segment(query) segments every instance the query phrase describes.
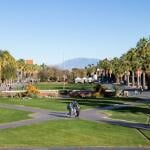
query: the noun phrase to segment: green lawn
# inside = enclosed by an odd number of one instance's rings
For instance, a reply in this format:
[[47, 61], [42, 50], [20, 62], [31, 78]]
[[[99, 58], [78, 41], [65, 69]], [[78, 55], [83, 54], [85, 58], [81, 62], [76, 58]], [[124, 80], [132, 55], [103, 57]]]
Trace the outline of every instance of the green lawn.
[[0, 123], [5, 123], [15, 121], [27, 119], [32, 118], [28, 116], [30, 113], [30, 112], [23, 111], [10, 109], [0, 108]]
[[[0, 103], [13, 104], [17, 105], [21, 105], [35, 107], [46, 109], [58, 111], [65, 111], [67, 106], [67, 103], [73, 100], [56, 99], [44, 98], [36, 98], [28, 99], [12, 98], [0, 98]], [[115, 104], [122, 104], [122, 102], [115, 101], [111, 100], [104, 100], [88, 99], [77, 99], [77, 100], [81, 107], [81, 109], [86, 109], [98, 107], [98, 106], [101, 107], [109, 106]]]
[[124, 146], [131, 147], [135, 146], [137, 147], [150, 146], [150, 143], [143, 138], [137, 131], [136, 129], [127, 128], [114, 125], [110, 125], [102, 123], [97, 123], [88, 121], [78, 120], [57, 120], [59, 121], [54, 120], [56, 121], [51, 121], [43, 123], [26, 126], [20, 127], [14, 128], [16, 129], [8, 129], [0, 130], [0, 147], [26, 147], [30, 146], [34, 147], [57, 147], [80, 146], [78, 147], [87, 146]]
[[48, 83], [38, 83], [33, 85], [35, 86], [39, 89], [43, 90], [56, 89], [60, 90], [61, 89], [66, 88], [64, 89], [75, 90], [88, 90], [89, 88], [89, 90], [93, 89], [94, 84], [87, 84], [89, 83], [83, 84], [78, 84], [80, 83], [76, 84], [72, 83], [73, 84], [69, 83], [65, 83], [65, 86], [64, 83], [55, 82], [52, 82]]
[[147, 130], [141, 130], [150, 140], [150, 129], [149, 131]]
[[[64, 111], [68, 110], [66, 109], [67, 107], [67, 103], [71, 102], [69, 101], [71, 100], [65, 100], [45, 98], [38, 98], [28, 99], [12, 98], [0, 98], [0, 103], [10, 104], [17, 105], [21, 105], [35, 107], [39, 108], [52, 110], [57, 111]], [[84, 105], [84, 103], [79, 104], [81, 105], [81, 109], [87, 109], [92, 107], [88, 105]]]
[[147, 119], [147, 114], [150, 110], [145, 106], [146, 107], [140, 106], [132, 106], [134, 107], [129, 107], [119, 108], [107, 111], [104, 111], [105, 113], [109, 115], [109, 117], [115, 119], [119, 119], [129, 121], [137, 122], [142, 123], [146, 123]]

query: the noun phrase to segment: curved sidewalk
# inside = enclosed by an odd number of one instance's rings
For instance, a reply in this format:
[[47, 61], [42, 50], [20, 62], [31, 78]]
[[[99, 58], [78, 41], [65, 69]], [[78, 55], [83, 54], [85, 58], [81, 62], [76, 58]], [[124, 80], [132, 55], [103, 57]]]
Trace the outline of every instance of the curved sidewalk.
[[[14, 105], [6, 104], [0, 104], [0, 108], [5, 108], [21, 110], [26, 111], [28, 111], [34, 113], [30, 115], [34, 118], [18, 121], [7, 123], [0, 124], [0, 129], [13, 128], [20, 126], [28, 125], [45, 121], [50, 120], [65, 119], [69, 119], [71, 118], [67, 117], [66, 112], [62, 112], [50, 111], [38, 108], [29, 107], [25, 106]], [[108, 115], [106, 115], [101, 112], [103, 110], [99, 108], [95, 109], [91, 109], [82, 111], [80, 115], [80, 118], [86, 120], [94, 121], [99, 122], [103, 122], [107, 123], [112, 124], [129, 127], [131, 128], [142, 129], [150, 130], [150, 125], [143, 124], [139, 123], [135, 123], [118, 120], [111, 119], [106, 116]], [[109, 107], [106, 109], [110, 109], [113, 107]], [[117, 107], [119, 107], [118, 105]]]
[[[13, 128], [20, 126], [28, 125], [45, 121], [49, 120], [60, 119], [71, 119], [66, 116], [66, 112], [54, 112], [42, 109], [24, 106], [14, 105], [4, 104], [0, 104], [0, 108], [4, 108], [15, 109], [19, 110], [28, 111], [32, 112], [31, 117], [32, 115], [33, 119], [29, 119], [20, 121], [12, 122], [10, 123], [0, 124], [0, 129]], [[108, 118], [107, 117], [105, 114], [101, 113], [101, 110], [103, 109], [100, 109], [96, 108], [98, 109], [93, 109], [82, 111], [80, 117], [81, 119], [99, 122], [105, 122], [110, 124], [114, 124], [118, 125], [123, 126], [134, 128], [140, 128], [150, 130], [150, 126], [142, 124], [136, 123], [129, 123], [129, 122], [113, 120]], [[84, 147], [68, 147], [48, 148], [42, 148], [36, 147], [38, 148], [33, 147], [29, 148], [24, 147], [26, 148], [20, 147], [22, 148], [17, 147], [19, 148], [0, 148], [0, 150], [149, 150], [150, 148], [148, 147], [145, 148], [141, 147], [142, 148], [136, 147], [131, 148], [125, 147]], [[110, 109], [113, 107], [106, 107], [106, 109]]]
[[[28, 125], [41, 122], [49, 120], [60, 119], [67, 119], [66, 114], [65, 112], [51, 112], [47, 110], [36, 108], [24, 106], [14, 105], [4, 104], [0, 104], [0, 108], [4, 108], [13, 109], [27, 111], [31, 112], [32, 114], [29, 115], [33, 118], [29, 119], [23, 120], [11, 122], [9, 123], [4, 123], [0, 124], [0, 129], [13, 128], [20, 126]], [[56, 115], [53, 115], [54, 114]], [[65, 117], [62, 117], [63, 116]]]

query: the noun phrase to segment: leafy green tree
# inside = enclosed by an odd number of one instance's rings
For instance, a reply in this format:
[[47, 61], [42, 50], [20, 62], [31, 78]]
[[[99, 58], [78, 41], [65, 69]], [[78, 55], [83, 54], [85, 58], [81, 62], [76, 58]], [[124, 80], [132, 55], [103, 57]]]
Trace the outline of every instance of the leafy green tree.
[[143, 72], [143, 88], [145, 88], [145, 74], [149, 72], [150, 70], [150, 39], [143, 38], [139, 40], [139, 43], [138, 41], [136, 48], [137, 46], [137, 54], [139, 57], [139, 61], [141, 65], [141, 68]]
[[111, 61], [112, 67], [112, 71], [115, 75], [116, 79], [116, 83], [119, 84], [120, 82], [120, 77], [123, 73], [122, 62], [121, 64], [121, 59], [120, 59], [116, 57]]
[[[135, 76], [135, 72], [137, 72], [137, 71], [140, 67], [140, 63], [137, 56], [137, 50], [134, 48], [132, 48], [127, 52], [126, 57], [128, 62], [129, 60], [130, 64], [130, 68], [132, 72], [132, 86], [136, 85], [135, 84], [135, 79], [134, 81]], [[139, 74], [137, 74], [137, 85], [139, 88]]]
[[0, 69], [1, 73], [1, 77], [0, 75], [2, 82], [7, 81], [11, 81], [15, 79], [16, 77], [16, 61], [14, 57], [6, 50], [1, 50], [0, 52], [0, 56], [1, 68], [0, 66], [1, 70]]
[[106, 81], [107, 79], [107, 82], [110, 77], [109, 75], [112, 73], [112, 65], [110, 61], [106, 58], [104, 60], [100, 61], [99, 66], [97, 66], [103, 70], [103, 75], [105, 78]]

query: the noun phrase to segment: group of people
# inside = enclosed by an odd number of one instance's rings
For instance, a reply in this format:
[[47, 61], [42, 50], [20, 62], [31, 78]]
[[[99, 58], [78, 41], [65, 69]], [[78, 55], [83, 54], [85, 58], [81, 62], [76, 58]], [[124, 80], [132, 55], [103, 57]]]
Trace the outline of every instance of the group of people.
[[67, 108], [67, 109], [69, 112], [68, 111], [68, 116], [70, 116], [71, 118], [72, 115], [78, 118], [79, 118], [80, 112], [80, 106], [77, 102], [76, 100], [71, 101], [73, 102], [68, 103]]
[[143, 88], [141, 86], [139, 89], [134, 91], [135, 95], [142, 94], [143, 90]]

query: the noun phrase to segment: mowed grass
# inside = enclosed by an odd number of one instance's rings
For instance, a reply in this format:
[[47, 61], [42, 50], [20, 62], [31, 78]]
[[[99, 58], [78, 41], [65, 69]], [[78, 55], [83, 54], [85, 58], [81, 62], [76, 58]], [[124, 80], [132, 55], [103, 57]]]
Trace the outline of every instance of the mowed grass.
[[9, 122], [22, 120], [31, 118], [32, 117], [28, 117], [30, 116], [28, 115], [32, 113], [24, 111], [9, 109], [4, 108], [0, 108], [0, 123], [8, 123]]
[[47, 83], [38, 83], [33, 85], [36, 86], [38, 89], [43, 90], [48, 90], [52, 89], [50, 90], [55, 89], [61, 90], [65, 88], [65, 89], [74, 90], [92, 90], [94, 85], [95, 84], [91, 84], [87, 83], [83, 84], [77, 83], [78, 84], [72, 83], [65, 83], [65, 84], [61, 82], [51, 82]]
[[140, 131], [144, 133], [142, 134], [145, 134], [150, 140], [150, 130], [142, 130]]
[[115, 146], [138, 147], [146, 147], [150, 146], [150, 145], [149, 141], [145, 140], [142, 135], [138, 133], [136, 129], [129, 128], [101, 123], [97, 123], [88, 121], [78, 120], [57, 120], [53, 121], [50, 121], [38, 124], [20, 127], [13, 129], [8, 129], [0, 130], [0, 147], [34, 147], [70, 147], [77, 146], [81, 147], [88, 146]]
[[[36, 98], [28, 99], [12, 98], [0, 98], [0, 103], [10, 104], [17, 105], [21, 105], [35, 107], [45, 109], [57, 111], [67, 111], [67, 104], [71, 101], [73, 100], [62, 100], [58, 99], [42, 98]], [[81, 109], [87, 109], [92, 107], [88, 105], [84, 105], [82, 102], [81, 104]]]
[[149, 112], [150, 114], [150, 112], [149, 108], [145, 106], [146, 107], [140, 106], [131, 106], [133, 107], [128, 107], [118, 108], [106, 111], [104, 111], [105, 113], [109, 115], [110, 118], [123, 120], [135, 122], [142, 123], [146, 123], [148, 115]]
[[[43, 98], [34, 98], [30, 99], [14, 98], [0, 98], [0, 103], [10, 104], [17, 105], [21, 105], [35, 107], [45, 109], [57, 111], [66, 111], [67, 105], [68, 103], [72, 101], [72, 99], [59, 99]], [[123, 104], [123, 102], [121, 102], [114, 100], [105, 100], [89, 99], [76, 99], [79, 104], [80, 104], [81, 108], [81, 110], [92, 108], [99, 107], [103, 107], [110, 106], [116, 104]]]

